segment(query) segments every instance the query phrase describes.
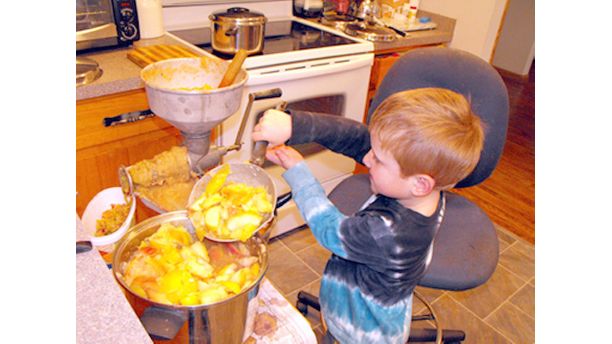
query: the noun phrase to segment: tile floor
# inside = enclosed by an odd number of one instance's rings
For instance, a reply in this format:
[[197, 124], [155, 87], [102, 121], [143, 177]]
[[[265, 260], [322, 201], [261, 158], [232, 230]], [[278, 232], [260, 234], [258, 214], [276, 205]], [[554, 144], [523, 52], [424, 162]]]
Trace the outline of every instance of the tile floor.
[[[498, 267], [488, 282], [477, 288], [467, 291], [459, 292], [443, 291], [420, 287], [416, 288], [433, 306], [445, 328], [461, 329], [466, 332], [466, 339], [463, 343], [479, 343], [522, 344], [535, 342], [535, 255], [534, 246], [501, 227], [497, 227], [500, 244], [500, 255]], [[270, 266], [266, 276], [294, 306], [299, 291], [304, 290], [318, 296], [320, 279], [330, 253], [318, 244], [308, 228], [297, 229], [270, 240]], [[318, 311], [309, 308], [308, 319], [319, 340], [323, 336]], [[415, 314], [423, 313], [426, 309], [422, 303], [416, 300], [413, 308]], [[425, 321], [415, 326], [427, 327]]]

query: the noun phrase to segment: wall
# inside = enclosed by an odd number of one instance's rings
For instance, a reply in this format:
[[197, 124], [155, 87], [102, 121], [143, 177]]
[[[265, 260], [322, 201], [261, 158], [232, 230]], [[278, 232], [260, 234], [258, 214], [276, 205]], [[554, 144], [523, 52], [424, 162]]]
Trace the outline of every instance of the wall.
[[449, 46], [455, 48], [467, 51], [479, 56], [487, 61], [491, 60], [497, 34], [502, 18], [506, 2], [511, 0], [421, 0], [420, 5], [420, 9], [436, 13], [456, 19], [456, 24], [453, 39]]
[[492, 63], [495, 66], [510, 72], [521, 75], [527, 75], [534, 57], [535, 51], [535, 0], [513, 0], [509, 3], [501, 33], [493, 56]]

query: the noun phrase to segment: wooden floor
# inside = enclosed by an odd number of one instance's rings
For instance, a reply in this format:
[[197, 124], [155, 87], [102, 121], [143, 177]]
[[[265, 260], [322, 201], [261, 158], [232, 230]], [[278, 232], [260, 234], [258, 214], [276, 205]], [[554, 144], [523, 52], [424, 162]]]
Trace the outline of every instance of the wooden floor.
[[492, 221], [530, 242], [535, 244], [535, 61], [528, 76], [524, 78], [500, 71], [508, 89], [510, 102], [509, 125], [507, 135], [507, 141], [500, 161], [496, 169], [488, 179], [478, 186], [465, 189], [454, 190], [478, 204], [490, 217]]

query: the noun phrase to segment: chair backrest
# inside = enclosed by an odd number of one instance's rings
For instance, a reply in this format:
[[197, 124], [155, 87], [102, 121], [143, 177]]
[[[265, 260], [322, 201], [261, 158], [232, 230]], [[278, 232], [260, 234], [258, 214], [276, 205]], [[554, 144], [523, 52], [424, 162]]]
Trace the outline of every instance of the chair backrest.
[[455, 187], [466, 187], [478, 184], [489, 177], [499, 161], [506, 140], [509, 106], [507, 90], [503, 81], [499, 74], [490, 64], [473, 54], [453, 48], [434, 47], [416, 49], [409, 52], [398, 59], [390, 69], [377, 90], [371, 104], [367, 119], [368, 124], [372, 114], [378, 105], [393, 93], [416, 88], [434, 87], [447, 88], [463, 95], [470, 101], [474, 113], [478, 115], [485, 124], [485, 139], [484, 146], [479, 162], [471, 174], [458, 183]]

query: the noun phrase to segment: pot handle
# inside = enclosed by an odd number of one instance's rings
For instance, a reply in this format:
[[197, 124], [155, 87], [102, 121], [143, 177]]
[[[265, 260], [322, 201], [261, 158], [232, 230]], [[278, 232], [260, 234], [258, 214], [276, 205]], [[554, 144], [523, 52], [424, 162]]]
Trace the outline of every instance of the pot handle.
[[277, 199], [275, 207], [275, 210], [281, 207], [292, 199], [292, 195], [291, 191], [288, 192], [279, 196]]
[[250, 10], [246, 8], [242, 7], [232, 7], [227, 10], [228, 13], [233, 13], [231, 14], [239, 13], [250, 12]]
[[167, 309], [155, 306], [150, 306], [145, 309], [140, 319], [143, 326], [149, 335], [156, 340], [172, 340], [176, 335], [188, 318], [187, 314], [184, 311]]
[[91, 250], [93, 246], [90, 240], [83, 240], [81, 241], [76, 241], [76, 251], [77, 255], [79, 253], [87, 252]]

